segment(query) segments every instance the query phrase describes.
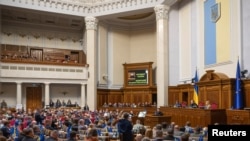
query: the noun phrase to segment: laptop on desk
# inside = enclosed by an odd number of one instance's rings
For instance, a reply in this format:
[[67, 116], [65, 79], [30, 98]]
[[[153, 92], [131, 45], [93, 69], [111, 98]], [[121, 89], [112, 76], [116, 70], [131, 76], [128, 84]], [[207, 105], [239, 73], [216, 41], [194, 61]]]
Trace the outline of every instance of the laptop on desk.
[[143, 118], [146, 116], [147, 112], [148, 111], [140, 111], [138, 115], [138, 117]]

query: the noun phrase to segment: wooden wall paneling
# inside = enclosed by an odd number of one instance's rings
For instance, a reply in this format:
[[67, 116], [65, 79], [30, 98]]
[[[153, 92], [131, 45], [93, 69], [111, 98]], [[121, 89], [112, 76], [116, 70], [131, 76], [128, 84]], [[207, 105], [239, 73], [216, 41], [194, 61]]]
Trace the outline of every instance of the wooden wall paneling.
[[193, 98], [194, 100], [194, 88], [192, 84], [189, 88], [189, 95], [188, 102], [190, 105], [190, 102]]
[[191, 126], [194, 127], [198, 125], [201, 126], [208, 126], [209, 124], [213, 124], [217, 122], [221, 123], [225, 123], [226, 119], [226, 113], [224, 109], [208, 110], [201, 109], [195, 108], [196, 109], [188, 108], [178, 108], [164, 107], [160, 107], [161, 111], [165, 112], [163, 113], [171, 116], [171, 121], [174, 122], [180, 126], [184, 126], [187, 121], [189, 121], [191, 122]]
[[168, 104], [170, 105], [174, 105], [174, 104], [176, 100], [180, 101], [179, 98], [179, 90], [177, 86], [169, 86], [168, 89], [168, 96], [167, 94], [168, 98]]
[[148, 103], [152, 103], [152, 96], [154, 93], [156, 88], [141, 88], [137, 87], [139, 88], [127, 88], [123, 89], [124, 97], [124, 102], [127, 103], [133, 103], [137, 104], [139, 103], [143, 103], [147, 102]]
[[207, 96], [207, 100], [211, 101], [210, 102], [210, 103], [214, 103], [218, 105], [220, 107], [221, 107], [220, 104], [221, 95], [220, 86], [207, 86], [206, 92]]
[[26, 110], [31, 109], [32, 111], [38, 108], [42, 108], [42, 87], [27, 87], [26, 90]]
[[223, 108], [228, 109], [232, 107], [233, 103], [233, 98], [235, 91], [234, 86], [235, 88], [234, 84], [235, 86], [235, 79], [233, 78], [229, 78], [231, 79], [226, 79], [222, 80], [221, 95], [221, 102], [220, 100], [221, 105], [220, 108]]
[[102, 107], [105, 102], [106, 102], [106, 104], [112, 103], [112, 104], [116, 103], [123, 102], [123, 94], [122, 90], [118, 90], [102, 89], [98, 89], [97, 92], [97, 107]]
[[227, 109], [228, 107], [232, 107], [233, 105], [232, 99], [233, 95], [229, 95], [231, 94], [227, 91], [229, 90], [223, 90], [222, 93], [222, 99], [220, 103], [221, 103], [221, 108], [223, 108]]
[[206, 91], [206, 87], [203, 86], [199, 86], [198, 93], [199, 98], [199, 102], [201, 102], [205, 103], [205, 101], [207, 98]]
[[177, 86], [180, 90], [180, 96], [181, 94], [180, 98], [181, 96], [180, 100], [182, 100], [180, 102], [186, 101], [189, 105], [190, 102], [189, 102], [193, 97], [193, 86], [190, 84], [181, 84]]
[[110, 90], [109, 94], [108, 95], [108, 102], [109, 102], [113, 103], [111, 104], [119, 102], [123, 102], [123, 92], [120, 90]]
[[98, 89], [97, 92], [97, 107], [100, 107], [104, 105], [104, 103], [108, 104], [108, 90], [102, 89]]
[[242, 82], [243, 86], [242, 89], [244, 93], [244, 101], [245, 107], [246, 107], [250, 108], [250, 79], [247, 79], [242, 81], [243, 83]]
[[226, 109], [227, 117], [227, 123], [230, 124], [243, 124], [247, 125], [245, 124], [249, 125], [250, 123], [250, 111], [248, 110], [232, 110], [228, 109], [227, 111]]

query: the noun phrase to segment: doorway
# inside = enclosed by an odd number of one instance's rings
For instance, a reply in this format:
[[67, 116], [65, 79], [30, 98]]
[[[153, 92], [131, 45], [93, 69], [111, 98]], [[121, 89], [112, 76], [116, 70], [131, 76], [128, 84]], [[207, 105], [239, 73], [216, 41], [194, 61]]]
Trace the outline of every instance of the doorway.
[[26, 112], [29, 109], [33, 110], [32, 111], [38, 108], [42, 108], [42, 87], [27, 87], [26, 90]]

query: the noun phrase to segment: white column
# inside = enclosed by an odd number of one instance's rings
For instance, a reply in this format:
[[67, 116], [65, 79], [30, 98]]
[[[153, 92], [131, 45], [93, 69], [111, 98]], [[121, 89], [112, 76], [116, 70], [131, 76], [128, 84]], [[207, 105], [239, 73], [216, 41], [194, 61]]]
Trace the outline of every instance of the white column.
[[44, 100], [45, 104], [45, 108], [48, 104], [49, 105], [50, 98], [49, 89], [50, 83], [47, 82], [43, 84], [45, 84], [45, 102]]
[[85, 17], [86, 29], [86, 37], [87, 39], [86, 43], [87, 51], [87, 63], [89, 66], [88, 71], [89, 69], [89, 76], [87, 84], [87, 100], [90, 110], [95, 110], [97, 106], [96, 104], [97, 98], [97, 58], [96, 50], [97, 48], [97, 25], [98, 21], [95, 17], [89, 16], [90, 17]]
[[17, 96], [16, 101], [17, 99], [16, 104], [22, 104], [22, 90], [21, 85], [22, 87], [22, 82], [16, 82], [17, 84], [17, 93], [16, 94]]
[[165, 5], [159, 5], [154, 8], [156, 16], [157, 26], [157, 38], [156, 36], [157, 44], [157, 106], [164, 106], [168, 104], [168, 78], [169, 80], [168, 71], [168, 64], [169, 58], [168, 60], [169, 54], [168, 56], [169, 50], [168, 51], [169, 48], [168, 43], [169, 45], [168, 36], [168, 16], [169, 6]]
[[85, 98], [86, 94], [85, 90], [86, 91], [85, 87], [87, 87], [85, 86], [87, 85], [82, 83], [81, 86], [81, 95], [80, 106], [82, 107], [86, 106], [85, 105], [86, 102], [88, 104], [86, 100], [86, 96]]

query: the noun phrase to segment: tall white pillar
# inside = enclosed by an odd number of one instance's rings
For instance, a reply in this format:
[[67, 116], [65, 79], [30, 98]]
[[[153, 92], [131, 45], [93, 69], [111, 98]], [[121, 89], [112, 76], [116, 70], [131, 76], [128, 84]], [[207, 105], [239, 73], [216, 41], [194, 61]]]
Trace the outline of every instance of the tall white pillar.
[[50, 98], [49, 89], [50, 83], [47, 82], [43, 84], [45, 84], [45, 108], [48, 104], [49, 106]]
[[82, 83], [81, 86], [81, 98], [80, 103], [81, 107], [84, 107], [86, 102], [87, 105], [88, 103], [86, 100], [86, 94], [85, 90], [86, 92], [85, 86], [86, 88], [86, 84], [84, 83]]
[[169, 84], [168, 80], [169, 76], [168, 77], [169, 72], [168, 67], [169, 62], [168, 64], [169, 58], [168, 60], [169, 54], [168, 56], [169, 50], [169, 48], [168, 43], [169, 45], [168, 36], [168, 16], [169, 6], [165, 5], [159, 5], [154, 8], [156, 16], [157, 27], [157, 38], [156, 36], [157, 44], [157, 106], [164, 106], [168, 104], [168, 84]]
[[16, 94], [17, 96], [16, 101], [17, 99], [16, 104], [22, 104], [22, 87], [21, 89], [22, 85], [22, 82], [16, 82], [17, 86], [17, 93]]
[[87, 99], [90, 110], [95, 110], [97, 106], [96, 104], [97, 98], [97, 59], [97, 55], [96, 51], [97, 47], [97, 25], [98, 21], [95, 17], [89, 16], [90, 17], [85, 17], [86, 29], [86, 36], [87, 42], [86, 40], [87, 54], [87, 63], [89, 66], [88, 71], [89, 69], [89, 76], [87, 84]]

